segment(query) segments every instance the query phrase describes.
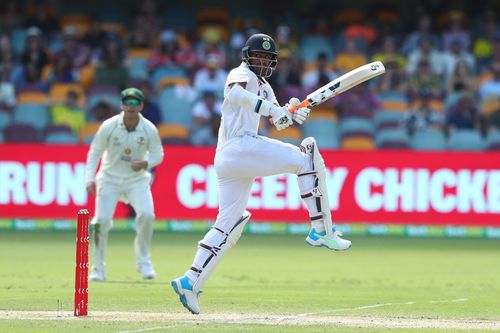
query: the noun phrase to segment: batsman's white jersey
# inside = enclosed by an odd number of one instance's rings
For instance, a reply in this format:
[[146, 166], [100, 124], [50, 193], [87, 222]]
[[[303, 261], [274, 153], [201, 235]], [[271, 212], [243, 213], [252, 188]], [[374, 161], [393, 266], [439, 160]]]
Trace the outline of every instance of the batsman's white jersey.
[[[260, 176], [266, 176], [284, 173], [293, 173], [297, 174], [307, 165], [308, 157], [298, 147], [273, 139], [257, 135], [261, 116], [252, 109], [245, 109], [231, 102], [225, 98], [222, 108], [222, 119], [219, 131], [218, 144], [214, 162], [219, 184], [219, 213], [217, 217], [216, 226], [228, 232], [241, 217], [246, 207], [254, 178]], [[264, 99], [273, 103], [278, 104], [272, 87], [263, 79], [256, 76], [244, 62], [230, 72], [225, 85], [225, 96], [227, 97], [232, 83], [246, 83], [246, 89]]]
[[[221, 111], [222, 113], [222, 121], [219, 129], [218, 144], [218, 149], [222, 147], [229, 140], [237, 137], [241, 137], [246, 134], [257, 135], [261, 116], [253, 110], [243, 110], [240, 106], [230, 103], [226, 98], [223, 103]], [[241, 65], [230, 72], [227, 78], [224, 91], [224, 96], [227, 97], [230, 89], [230, 85], [234, 83], [246, 83], [246, 90], [255, 94], [260, 97], [273, 103], [278, 104], [273, 89], [264, 79], [260, 80], [248, 67], [244, 62]]]

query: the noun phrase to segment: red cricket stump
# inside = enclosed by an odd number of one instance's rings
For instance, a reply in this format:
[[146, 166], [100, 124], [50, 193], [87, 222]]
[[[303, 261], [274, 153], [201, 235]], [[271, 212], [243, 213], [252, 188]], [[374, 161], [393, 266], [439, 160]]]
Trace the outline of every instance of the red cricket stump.
[[89, 237], [89, 212], [85, 209], [81, 209], [78, 213], [77, 227], [76, 248], [75, 284], [74, 297], [74, 316], [86, 316], [88, 313], [88, 266], [89, 268], [88, 259]]

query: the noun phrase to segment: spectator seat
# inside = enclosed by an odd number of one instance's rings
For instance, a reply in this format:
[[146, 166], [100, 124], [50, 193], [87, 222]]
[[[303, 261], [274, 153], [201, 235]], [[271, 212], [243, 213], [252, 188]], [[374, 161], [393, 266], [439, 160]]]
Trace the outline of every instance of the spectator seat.
[[34, 104], [48, 104], [49, 102], [49, 95], [43, 92], [39, 91], [28, 91], [24, 92], [18, 93], [17, 98], [17, 103], [20, 104], [25, 104], [29, 103]]
[[12, 115], [8, 112], [4, 111], [0, 111], [0, 133], [3, 132], [4, 129], [13, 122]]
[[385, 128], [397, 128], [403, 126], [405, 118], [405, 114], [401, 112], [389, 110], [383, 110], [383, 109], [376, 112], [374, 116], [374, 121], [376, 129], [379, 130]]
[[188, 143], [189, 141], [189, 128], [185, 126], [181, 125], [173, 124], [159, 124], [158, 129], [159, 135], [163, 143], [179, 142], [184, 141]]
[[307, 137], [311, 136], [315, 138], [319, 147], [322, 148], [331, 149], [338, 148], [340, 144], [339, 141], [339, 128], [336, 120], [331, 119], [327, 118], [313, 118], [305, 121], [302, 127], [303, 136]]
[[416, 130], [411, 140], [411, 145], [412, 149], [417, 150], [438, 151], [447, 149], [447, 145], [446, 138], [443, 131], [435, 129], [430, 128], [423, 130]]
[[268, 133], [269, 137], [288, 143], [298, 146], [299, 146], [302, 139], [302, 134], [299, 126], [292, 126], [279, 131], [273, 126], [274, 127], [270, 128]]
[[489, 151], [500, 151], [500, 131], [496, 130], [498, 131], [490, 131], [487, 136], [486, 139], [486, 149]]
[[78, 137], [74, 134], [70, 132], [50, 132], [52, 133], [48, 133], [45, 137], [45, 142], [51, 144], [77, 144], [80, 142], [79, 141]]
[[10, 143], [32, 143], [38, 141], [38, 135], [37, 131], [34, 127], [29, 124], [19, 123], [20, 124], [13, 123], [6, 127], [4, 131], [4, 141]]
[[456, 151], [481, 151], [485, 150], [486, 146], [485, 142], [482, 138], [480, 134], [477, 130], [467, 129], [458, 129], [451, 132], [448, 142], [448, 149]]
[[361, 135], [369, 137], [373, 137], [375, 132], [375, 128], [374, 123], [370, 120], [366, 118], [353, 117], [349, 117], [340, 121], [340, 134], [341, 138], [348, 136], [357, 135]]
[[83, 128], [80, 131], [79, 136], [80, 142], [88, 144], [90, 144], [93, 138], [97, 132], [101, 124], [102, 123], [96, 122], [90, 122], [86, 124], [85, 124]]
[[363, 136], [359, 136], [353, 135], [355, 136], [348, 136], [343, 138], [341, 142], [341, 148], [347, 150], [372, 150], [375, 148], [375, 144], [373, 138], [371, 137]]
[[188, 96], [189, 92], [183, 91], [177, 87], [168, 87], [163, 89], [159, 97], [159, 106], [163, 122], [183, 125], [189, 127], [193, 123], [192, 102]]
[[14, 123], [19, 124], [28, 124], [40, 132], [51, 120], [51, 118], [47, 107], [43, 105], [37, 104], [21, 104], [16, 107], [14, 114]]
[[383, 129], [377, 132], [375, 136], [375, 144], [377, 148], [384, 149], [410, 149], [411, 147], [410, 138], [405, 130], [401, 129], [387, 128], [389, 129]]
[[49, 95], [53, 103], [63, 103], [67, 99], [68, 91], [73, 91], [77, 92], [78, 96], [78, 105], [85, 105], [85, 93], [81, 84], [77, 83], [54, 83], [50, 89]]

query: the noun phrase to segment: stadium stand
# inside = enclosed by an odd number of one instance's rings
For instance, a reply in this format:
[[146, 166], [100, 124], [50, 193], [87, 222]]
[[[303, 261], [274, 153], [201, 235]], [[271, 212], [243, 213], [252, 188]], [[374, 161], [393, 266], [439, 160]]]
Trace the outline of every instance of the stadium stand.
[[500, 151], [500, 131], [491, 131], [486, 138], [486, 149], [490, 151]]
[[[61, 133], [45, 134], [45, 129], [53, 121], [46, 111], [55, 103], [64, 103], [69, 90], [77, 91], [80, 106], [84, 108], [89, 124], [73, 137], [67, 136], [67, 141], [89, 143], [95, 130], [94, 121], [102, 121], [106, 117], [96, 117], [92, 110], [103, 100], [119, 110], [119, 91], [124, 88], [121, 84], [107, 88], [96, 84], [96, 68], [104, 68], [104, 45], [109, 38], [119, 40], [121, 62], [126, 65], [128, 84], [147, 80], [153, 89], [147, 98], [159, 105], [162, 126], [171, 127], [169, 136], [163, 138], [165, 143], [195, 144], [201, 134], [193, 130], [192, 106], [198, 95], [191, 89], [194, 75], [203, 65], [207, 55], [214, 53], [224, 59], [222, 68], [227, 71], [240, 63], [242, 46], [249, 34], [261, 31], [276, 37], [280, 54], [287, 57], [289, 66], [277, 67], [272, 84], [279, 102], [284, 105], [290, 97], [304, 98], [312, 87], [302, 87], [301, 77], [311, 70], [319, 52], [326, 53], [330, 66], [353, 40], [359, 57], [369, 59], [382, 55], [387, 62], [391, 56], [383, 53], [383, 41], [389, 38], [395, 41], [402, 75], [394, 75], [392, 66], [387, 66], [387, 79], [379, 85], [377, 79], [364, 84], [376, 99], [379, 106], [367, 108], [342, 108], [338, 100], [351, 101], [345, 105], [359, 105], [359, 96], [347, 92], [314, 110], [299, 131], [289, 135], [288, 141], [299, 141], [304, 136], [315, 136], [321, 148], [342, 149], [369, 149], [397, 147], [419, 150], [497, 150], [496, 119], [493, 115], [500, 110], [500, 92], [494, 90], [483, 96], [480, 89], [488, 83], [491, 88], [498, 79], [493, 65], [500, 60], [498, 40], [486, 40], [483, 33], [485, 24], [481, 19], [485, 13], [494, 13], [498, 6], [462, 4], [469, 18], [466, 34], [470, 40], [466, 46], [466, 54], [471, 56], [474, 63], [466, 83], [455, 76], [453, 85], [449, 84], [455, 59], [448, 53], [449, 35], [444, 18], [456, 7], [452, 4], [437, 7], [429, 3], [421, 5], [431, 20], [434, 29], [431, 38], [434, 42], [429, 63], [433, 74], [427, 78], [414, 74], [419, 70], [414, 59], [418, 50], [417, 30], [412, 30], [421, 16], [394, 1], [389, 1], [394, 5], [368, 14], [368, 8], [360, 8], [346, 4], [316, 19], [309, 14], [288, 13], [284, 18], [273, 11], [263, 13], [257, 9], [242, 11], [237, 2], [232, 7], [193, 4], [155, 3], [159, 10], [148, 15], [137, 9], [143, 5], [124, 2], [120, 8], [104, 2], [97, 18], [91, 5], [77, 2], [36, 2], [20, 0], [19, 4], [21, 21], [5, 29], [0, 21], [0, 32], [9, 39], [0, 64], [0, 68], [12, 68], [2, 79], [14, 86], [16, 103], [11, 111], [0, 110], [0, 129], [4, 142], [11, 140], [56, 141], [65, 139]], [[463, 93], [472, 93], [482, 124], [477, 129], [452, 131], [447, 141], [444, 130], [416, 131], [412, 137], [404, 136], [404, 121], [409, 112], [419, 106], [420, 101], [414, 94], [422, 88], [432, 92], [429, 107], [447, 117], [449, 108], [456, 105]], [[31, 28], [37, 25], [49, 60], [41, 62], [26, 55]], [[73, 47], [68, 68], [58, 69], [60, 56], [69, 50], [66, 38], [69, 31], [75, 35], [77, 47]], [[26, 135], [15, 136], [7, 128], [22, 124], [31, 125], [36, 135], [29, 129]], [[175, 40], [173, 52], [159, 53], [163, 39]], [[258, 133], [282, 136], [264, 121]], [[47, 21], [39, 22], [32, 15], [36, 10], [51, 14]], [[486, 44], [487, 53], [476, 54], [476, 41]], [[30, 65], [36, 68], [34, 78], [28, 75]], [[88, 49], [88, 59], [82, 61], [84, 47]], [[337, 75], [343, 74], [337, 68], [328, 68]], [[151, 61], [154, 56], [161, 60], [153, 66]], [[0, 92], [0, 105], [5, 102]]]
[[375, 149], [375, 143], [373, 138], [371, 137], [364, 136], [358, 135], [354, 135], [350, 136], [347, 136], [342, 139], [341, 143], [341, 147], [342, 149], [351, 150], [371, 150]]
[[28, 124], [40, 132], [50, 123], [50, 115], [46, 106], [38, 104], [33, 104], [21, 104], [17, 106], [14, 112], [14, 123], [19, 124]]
[[377, 131], [386, 128], [394, 128], [401, 127], [404, 122], [405, 118], [405, 114], [397, 111], [393, 111], [379, 110], [374, 117], [374, 123]]
[[410, 149], [411, 147], [410, 139], [408, 135], [405, 130], [401, 129], [393, 128], [389, 128], [387, 129], [383, 129], [377, 132], [375, 138], [375, 144], [377, 148], [386, 149]]
[[182, 125], [170, 124], [162, 124], [158, 126], [159, 134], [163, 144], [189, 145], [190, 143], [189, 137], [190, 133], [189, 128]]
[[448, 149], [453, 150], [462, 150], [477, 151], [481, 151], [485, 149], [485, 142], [478, 131], [471, 129], [457, 129], [451, 133], [448, 142]]
[[443, 131], [439, 130], [431, 129], [426, 129], [424, 130], [420, 130], [416, 131], [411, 139], [411, 147], [415, 150], [427, 150], [431, 151], [442, 150], [447, 150], [447, 141]]
[[273, 127], [271, 129], [270, 128], [268, 133], [269, 137], [273, 138], [278, 139], [284, 142], [293, 144], [298, 146], [300, 143], [303, 137], [301, 131], [301, 129], [297, 126], [291, 126], [289, 127], [284, 129], [280, 131]]
[[97, 132], [98, 128], [99, 128], [100, 124], [99, 122], [90, 122], [86, 124], [85, 124], [83, 128], [81, 130], [79, 134], [79, 140], [81, 143], [90, 144], [90, 143]]
[[339, 129], [336, 119], [328, 118], [313, 118], [306, 121], [302, 126], [302, 132], [304, 137], [314, 136], [319, 146], [322, 147], [332, 149], [339, 147]]
[[36, 129], [32, 126], [28, 124], [24, 124], [11, 124], [6, 127], [4, 131], [4, 141], [8, 143], [28, 143], [37, 142], [39, 137]]
[[191, 96], [187, 95], [190, 91], [183, 91], [176, 86], [172, 87], [168, 87], [162, 90], [159, 99], [159, 105], [163, 121], [167, 123], [178, 124], [183, 125], [187, 127], [191, 126], [193, 120]]
[[0, 132], [4, 132], [3, 131], [6, 127], [12, 123], [12, 115], [8, 112], [1, 110], [0, 111]]
[[28, 91], [24, 92], [20, 92], [17, 96], [17, 100], [18, 104], [47, 104], [50, 102], [49, 97], [50, 99], [49, 95], [44, 92], [38, 91]]
[[71, 132], [51, 132], [53, 133], [48, 133], [45, 137], [45, 142], [51, 144], [75, 144], [79, 143], [79, 139], [76, 135]]
[[350, 136], [358, 136], [373, 137], [375, 133], [375, 127], [374, 123], [370, 120], [366, 118], [355, 117], [351, 117], [345, 119], [340, 122], [340, 137], [342, 138]]

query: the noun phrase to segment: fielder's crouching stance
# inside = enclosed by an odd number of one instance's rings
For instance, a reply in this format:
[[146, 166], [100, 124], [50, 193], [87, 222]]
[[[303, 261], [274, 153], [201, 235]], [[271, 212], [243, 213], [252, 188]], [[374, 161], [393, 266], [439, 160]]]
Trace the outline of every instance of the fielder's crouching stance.
[[198, 249], [191, 267], [185, 275], [172, 281], [172, 286], [185, 307], [194, 314], [200, 313], [199, 302], [199, 294], [204, 284], [228, 250], [237, 243], [251, 214], [245, 210], [255, 177], [291, 173], [297, 174], [301, 195], [309, 211], [312, 227], [306, 239], [307, 243], [314, 246], [323, 246], [333, 250], [345, 250], [351, 247], [351, 242], [340, 238], [341, 234], [333, 228], [328, 201], [326, 185], [326, 168], [314, 139], [310, 137], [303, 140], [300, 148], [277, 140], [257, 135], [260, 116], [271, 116], [275, 127], [280, 130], [290, 126], [294, 120], [300, 124], [309, 116], [310, 108], [300, 108], [292, 116], [287, 107], [300, 104], [298, 98], [292, 98], [289, 105], [280, 108], [272, 88], [265, 79], [271, 75], [277, 64], [277, 54], [273, 39], [265, 34], [255, 34], [250, 37], [243, 48], [242, 64], [230, 72], [226, 81], [222, 111], [222, 118], [214, 164], [218, 179], [219, 191], [219, 211], [214, 226], [199, 243]]
[[[88, 153], [85, 175], [88, 193], [95, 197], [95, 215], [92, 220], [94, 245], [93, 262], [89, 276], [89, 280], [102, 281], [106, 279], [105, 265], [105, 258], [108, 236], [113, 224], [113, 217], [118, 201], [126, 201], [131, 204], [136, 214], [135, 222], [136, 232], [134, 247], [137, 263], [136, 268], [144, 279], [155, 279], [156, 273], [151, 262], [150, 249], [153, 234], [154, 204], [150, 185], [152, 176], [148, 170], [161, 163], [164, 155], [160, 137], [155, 125], [141, 115], [144, 104], [144, 93], [137, 88], [128, 88], [121, 92], [121, 108], [122, 112], [104, 121], [95, 135]], [[96, 171], [101, 159], [101, 166], [96, 176]]]

